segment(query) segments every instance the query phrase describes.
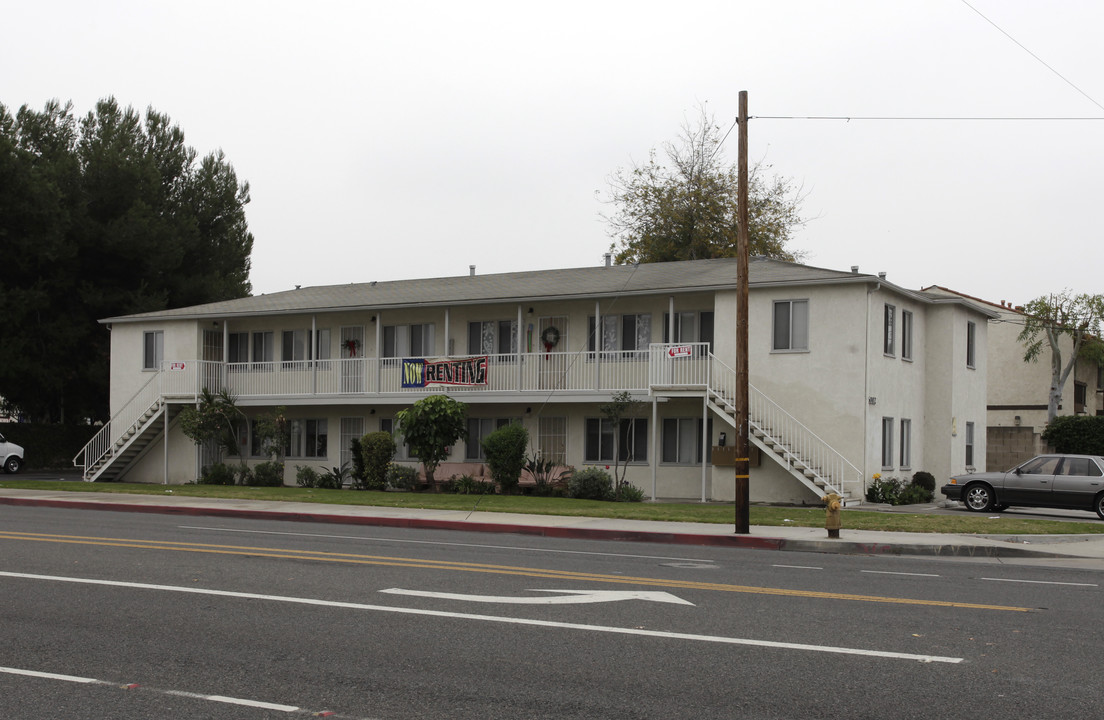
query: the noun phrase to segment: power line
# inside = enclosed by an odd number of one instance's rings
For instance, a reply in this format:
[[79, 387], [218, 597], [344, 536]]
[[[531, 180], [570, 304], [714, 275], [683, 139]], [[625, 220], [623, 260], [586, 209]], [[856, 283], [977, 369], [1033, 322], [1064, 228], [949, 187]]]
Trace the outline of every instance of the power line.
[[761, 115], [748, 117], [751, 119], [798, 120], [867, 121], [1104, 121], [1104, 116], [1100, 117], [1009, 117], [989, 116], [985, 117], [973, 116], [823, 116], [769, 116]]
[[967, 6], [1023, 50], [1071, 87], [1098, 107], [1104, 110], [1104, 105], [1102, 105], [1075, 84], [1060, 73], [1004, 30], [965, 0], [960, 0]]

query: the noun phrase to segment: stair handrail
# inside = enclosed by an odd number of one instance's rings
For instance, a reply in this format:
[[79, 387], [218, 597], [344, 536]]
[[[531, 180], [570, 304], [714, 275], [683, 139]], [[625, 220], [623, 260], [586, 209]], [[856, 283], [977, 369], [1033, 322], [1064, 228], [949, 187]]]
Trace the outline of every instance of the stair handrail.
[[[749, 421], [760, 427], [769, 426], [775, 439], [781, 434], [785, 439], [783, 443], [790, 456], [805, 463], [828, 480], [845, 494], [852, 485], [857, 486], [857, 492], [861, 495], [864, 474], [840, 452], [773, 400], [749, 382]], [[734, 407], [728, 397], [735, 397], [736, 372], [721, 360], [711, 353], [711, 382], [710, 391], [715, 394], [723, 405]], [[714, 388], [719, 386], [730, 393], [717, 392]], [[779, 426], [785, 425], [785, 430], [779, 434]], [[764, 422], [768, 416], [772, 422]]]
[[91, 470], [102, 458], [115, 451], [115, 443], [128, 430], [138, 422], [142, 415], [155, 405], [161, 398], [163, 368], [148, 379], [146, 383], [136, 392], [110, 420], [106, 422], [73, 459], [74, 467], [82, 467], [82, 478], [87, 480]]

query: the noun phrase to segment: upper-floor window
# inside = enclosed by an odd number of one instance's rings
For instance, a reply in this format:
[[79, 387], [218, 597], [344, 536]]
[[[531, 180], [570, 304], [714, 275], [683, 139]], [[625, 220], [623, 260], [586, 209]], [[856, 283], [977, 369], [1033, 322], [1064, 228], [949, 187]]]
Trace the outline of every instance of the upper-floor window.
[[312, 331], [308, 329], [294, 330], [287, 330], [282, 332], [282, 358], [283, 362], [302, 361], [317, 359], [329, 359], [331, 355], [330, 340], [330, 331], [327, 327], [314, 331], [312, 340]]
[[512, 320], [488, 321], [477, 321], [469, 322], [468, 339], [468, 355], [487, 355], [516, 353], [518, 345], [518, 328], [516, 319]]
[[245, 332], [233, 332], [228, 334], [227, 361], [230, 363], [244, 363], [249, 361], [249, 333]]
[[602, 351], [631, 350], [646, 350], [651, 342], [651, 314], [644, 314], [605, 315], [601, 317], [601, 333], [595, 333], [595, 316], [588, 317], [588, 351], [596, 351], [596, 336], [600, 335], [601, 340], [600, 347]]
[[788, 351], [808, 350], [808, 340], [809, 320], [808, 299], [804, 300], [785, 300], [773, 302], [772, 350], [779, 351]]
[[976, 359], [976, 324], [972, 321], [967, 322], [967, 334], [966, 361], [967, 367], [974, 368]]
[[1075, 414], [1082, 414], [1086, 412], [1087, 390], [1087, 383], [1076, 381], [1074, 383], [1074, 410]]
[[164, 359], [164, 335], [163, 331], [148, 331], [143, 333], [143, 370], [159, 370]]
[[414, 358], [423, 357], [434, 354], [435, 350], [434, 337], [434, 323], [429, 323], [420, 324], [389, 326], [383, 327], [383, 350], [382, 357], [389, 358], [409, 357]]
[[663, 326], [663, 343], [672, 343], [705, 342], [712, 348], [714, 337], [714, 313], [710, 310], [699, 312], [683, 312], [675, 313], [674, 319], [675, 321], [674, 336], [672, 340], [670, 329], [670, 313], [664, 313]]
[[896, 351], [895, 327], [896, 313], [896, 309], [894, 305], [888, 304], [884, 304], [883, 335], [883, 351], [885, 355], [894, 356]]
[[274, 362], [274, 331], [259, 331], [252, 334], [252, 340], [253, 362]]
[[913, 312], [903, 309], [901, 317], [901, 326], [900, 330], [901, 340], [901, 357], [906, 360], [913, 360]]

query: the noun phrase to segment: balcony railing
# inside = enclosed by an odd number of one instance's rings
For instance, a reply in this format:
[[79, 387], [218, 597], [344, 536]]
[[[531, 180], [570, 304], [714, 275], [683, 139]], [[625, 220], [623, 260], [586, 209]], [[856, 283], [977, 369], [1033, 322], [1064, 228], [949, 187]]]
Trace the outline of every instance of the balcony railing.
[[243, 363], [226, 363], [207, 361], [177, 361], [163, 363], [163, 393], [171, 398], [194, 397], [202, 388], [225, 389], [238, 398], [416, 395], [447, 391], [451, 393], [493, 393], [558, 391], [606, 393], [624, 391], [646, 392], [653, 386], [680, 386], [705, 387], [708, 382], [708, 343], [691, 343], [678, 345], [656, 344], [644, 350], [567, 353], [525, 353], [436, 359], [429, 362], [461, 362], [486, 357], [484, 384], [431, 384], [421, 387], [404, 387], [403, 358], [362, 358]]

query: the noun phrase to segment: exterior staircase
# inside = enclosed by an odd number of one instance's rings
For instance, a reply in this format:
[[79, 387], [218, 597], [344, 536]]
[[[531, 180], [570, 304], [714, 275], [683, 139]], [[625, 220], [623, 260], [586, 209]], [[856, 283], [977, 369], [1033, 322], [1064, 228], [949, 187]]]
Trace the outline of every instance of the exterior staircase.
[[161, 373], [158, 373], [109, 421], [99, 431], [73, 459], [74, 466], [82, 468], [82, 477], [87, 482], [115, 480], [127, 470], [133, 462], [144, 454], [152, 443], [164, 434], [165, 414], [169, 413], [170, 421], [175, 414], [161, 393]]
[[[807, 427], [755, 388], [749, 385], [749, 441], [761, 450], [764, 457], [776, 462], [792, 476], [819, 497], [831, 493], [839, 495], [844, 506], [861, 504], [863, 497], [863, 473]], [[708, 403], [714, 413], [736, 427], [737, 410], [734, 404], [736, 372], [712, 356], [711, 380], [708, 390]]]

